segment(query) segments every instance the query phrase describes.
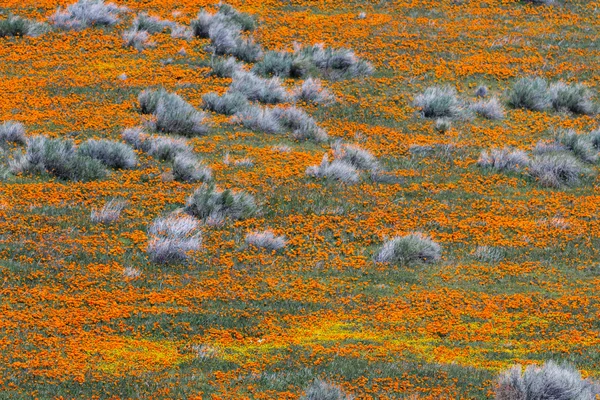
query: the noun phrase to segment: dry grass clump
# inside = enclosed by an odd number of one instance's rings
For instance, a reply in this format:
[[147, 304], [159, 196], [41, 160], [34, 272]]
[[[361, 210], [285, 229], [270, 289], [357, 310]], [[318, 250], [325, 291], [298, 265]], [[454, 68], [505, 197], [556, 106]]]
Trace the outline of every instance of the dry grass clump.
[[369, 171], [375, 171], [379, 170], [379, 163], [375, 156], [366, 150], [356, 145], [348, 144], [344, 144], [340, 142], [336, 142], [332, 147], [334, 152], [334, 158], [340, 160], [344, 161], [352, 165], [357, 169]]
[[112, 3], [106, 3], [102, 0], [79, 0], [78, 2], [70, 5], [64, 11], [59, 7], [55, 13], [50, 18], [51, 23], [59, 29], [70, 30], [78, 30], [93, 26], [114, 26], [119, 20], [118, 15], [128, 10], [126, 7], [120, 7]]
[[258, 211], [254, 197], [244, 192], [238, 192], [227, 189], [225, 190], [218, 190], [213, 183], [209, 184], [204, 184], [195, 191], [188, 199], [186, 203], [185, 211], [191, 215], [197, 218], [206, 220], [208, 218], [219, 219], [230, 218], [234, 220], [241, 220], [249, 218], [255, 215]]
[[278, 107], [274, 108], [272, 112], [277, 119], [280, 125], [291, 131], [294, 138], [300, 140], [311, 140], [317, 142], [325, 142], [328, 138], [327, 133], [317, 125], [316, 121], [302, 109], [293, 106], [288, 108]]
[[340, 387], [329, 383], [319, 379], [316, 379], [306, 390], [304, 394], [300, 398], [300, 400], [353, 400], [354, 397], [345, 393]]
[[555, 132], [556, 138], [556, 143], [572, 153], [575, 156], [585, 163], [596, 163], [598, 160], [598, 151], [593, 142], [593, 138], [589, 135], [578, 134], [575, 130], [569, 129], [560, 129]]
[[598, 113], [598, 107], [591, 99], [591, 92], [584, 84], [567, 84], [561, 81], [552, 84], [549, 88], [549, 94], [552, 107], [557, 111], [569, 111], [575, 114], [592, 115]]
[[248, 233], [245, 238], [245, 242], [250, 245], [267, 250], [272, 251], [280, 250], [286, 246], [287, 242], [284, 236], [276, 236], [272, 231], [266, 230], [268, 231]]
[[151, 16], [144, 12], [139, 12], [135, 18], [132, 23], [132, 30], [145, 31], [151, 34], [163, 32], [165, 29], [170, 28], [172, 29], [177, 25], [173, 22], [168, 20], [164, 20], [156, 16]]
[[489, 151], [482, 151], [478, 163], [479, 167], [492, 168], [497, 170], [512, 171], [517, 171], [527, 167], [529, 164], [529, 157], [525, 151], [508, 148], [502, 149], [493, 149]]
[[184, 261], [188, 258], [190, 252], [196, 251], [200, 249], [201, 241], [201, 234], [198, 230], [198, 221], [191, 216], [179, 214], [172, 214], [164, 218], [159, 218], [155, 220], [148, 230], [149, 240], [147, 248], [147, 252], [154, 263], [165, 264]]
[[289, 74], [293, 77], [302, 77], [314, 74], [314, 71], [318, 71], [325, 77], [332, 80], [351, 79], [351, 78], [368, 76], [373, 74], [374, 70], [373, 66], [368, 62], [356, 56], [352, 50], [343, 48], [337, 49], [327, 48], [321, 43], [310, 46], [298, 46], [294, 49], [292, 66]]
[[192, 153], [192, 149], [188, 144], [187, 140], [182, 138], [159, 136], [151, 136], [144, 132], [143, 128], [139, 127], [125, 129], [122, 134], [122, 138], [136, 150], [140, 150], [147, 153], [153, 157], [161, 161], [173, 161], [178, 154], [185, 153]]
[[111, 199], [99, 210], [93, 209], [91, 212], [91, 221], [95, 223], [110, 224], [116, 222], [119, 218], [122, 211], [128, 202], [116, 199]]
[[375, 257], [375, 262], [383, 262], [398, 265], [409, 265], [417, 263], [435, 263], [441, 259], [441, 249], [440, 245], [424, 235], [420, 233], [413, 233], [402, 237], [398, 236], [386, 241]]
[[564, 400], [592, 400], [600, 396], [600, 385], [596, 383], [582, 378], [579, 372], [569, 364], [559, 365], [549, 360], [541, 367], [534, 365], [527, 366], [523, 371], [521, 365], [516, 365], [501, 373], [498, 379], [495, 394], [496, 400], [534, 400], [541, 399]]
[[150, 40], [150, 35], [147, 31], [143, 30], [134, 29], [130, 29], [123, 32], [122, 36], [123, 42], [123, 47], [132, 47], [137, 50], [141, 51], [147, 48], [155, 45], [155, 43]]

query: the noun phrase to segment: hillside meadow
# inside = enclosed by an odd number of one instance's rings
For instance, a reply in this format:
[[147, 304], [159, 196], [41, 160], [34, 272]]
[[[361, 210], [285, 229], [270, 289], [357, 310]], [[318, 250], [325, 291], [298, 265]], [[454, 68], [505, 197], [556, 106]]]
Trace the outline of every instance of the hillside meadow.
[[206, 0], [120, 0], [115, 4], [92, 0], [2, 0], [0, 7], [0, 399], [9, 399], [445, 399], [594, 399], [600, 387], [579, 387], [579, 396], [507, 397], [499, 374], [515, 365], [571, 364], [581, 385], [600, 379], [600, 203], [598, 157], [600, 146], [599, 1], [442, 0], [348, 1], [333, 0], [235, 1], [220, 6]]

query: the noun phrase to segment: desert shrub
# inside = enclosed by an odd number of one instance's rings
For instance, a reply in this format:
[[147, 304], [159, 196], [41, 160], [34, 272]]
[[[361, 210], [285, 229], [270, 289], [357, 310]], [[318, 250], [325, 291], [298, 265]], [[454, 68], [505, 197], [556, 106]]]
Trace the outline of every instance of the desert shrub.
[[243, 158], [234, 161], [234, 165], [240, 167], [250, 167], [254, 166], [254, 161], [250, 158]]
[[7, 19], [0, 20], [0, 37], [20, 37], [27, 36], [36, 37], [48, 31], [48, 25], [44, 24], [20, 17], [21, 16], [8, 15]]
[[62, 11], [60, 7], [57, 10], [49, 19], [56, 27], [66, 30], [77, 30], [86, 28], [92, 26], [114, 26], [119, 20], [118, 15], [127, 9], [123, 7], [119, 7], [112, 3], [106, 3], [102, 0], [80, 0], [76, 3], [69, 5], [65, 11]]
[[555, 3], [555, 0], [523, 0], [526, 2], [538, 5], [551, 5]]
[[159, 218], [155, 220], [148, 230], [149, 236], [149, 241], [147, 251], [152, 261], [156, 263], [165, 264], [183, 261], [187, 259], [190, 252], [199, 250], [201, 243], [201, 235], [198, 229], [198, 221], [190, 216], [173, 214], [165, 218]]
[[278, 117], [272, 109], [256, 106], [250, 106], [243, 109], [239, 112], [235, 114], [236, 119], [245, 127], [254, 130], [272, 134], [277, 133], [281, 133], [283, 130]]
[[537, 155], [530, 161], [529, 170], [529, 174], [538, 180], [544, 186], [556, 187], [571, 186], [578, 184], [581, 176], [585, 171], [576, 158], [568, 153], [549, 153], [545, 154]]
[[293, 59], [291, 54], [286, 52], [268, 51], [260, 61], [256, 63], [252, 69], [252, 71], [259, 75], [266, 76], [276, 76], [285, 78], [290, 76], [290, 73]]
[[137, 163], [137, 156], [131, 147], [122, 143], [105, 140], [98, 140], [90, 139], [80, 145], [77, 150], [78, 154], [98, 160], [107, 167], [115, 169], [132, 169], [136, 167]]
[[544, 142], [540, 141], [533, 147], [533, 153], [537, 155], [551, 153], [563, 152], [567, 150], [564, 146], [559, 143], [555, 141], [549, 142]]
[[504, 111], [502, 106], [500, 102], [497, 97], [493, 97], [487, 100], [481, 100], [471, 105], [471, 110], [483, 117], [490, 120], [500, 120], [504, 118]]
[[[175, 26], [171, 28], [171, 37], [174, 38], [182, 39], [186, 40], [190, 40], [193, 38], [193, 34], [192, 29], [182, 25], [176, 24]], [[185, 55], [185, 50], [183, 49], [177, 54], [180, 54]]]
[[248, 62], [255, 62], [261, 58], [263, 54], [262, 46], [258, 43], [251, 37], [246, 38], [238, 37], [236, 40], [236, 46], [231, 54], [237, 58], [243, 61]]
[[568, 364], [560, 365], [549, 361], [540, 367], [533, 365], [527, 366], [523, 372], [521, 365], [516, 365], [501, 373], [498, 379], [495, 394], [496, 400], [539, 400], [543, 399], [562, 400], [593, 400], [600, 394], [600, 386], [592, 381], [583, 379], [578, 371]]
[[248, 100], [243, 94], [236, 92], [228, 92], [220, 96], [216, 93], [208, 93], [202, 97], [203, 103], [203, 108], [220, 114], [228, 115], [232, 115], [242, 110], [249, 105]]
[[353, 396], [346, 394], [340, 387], [326, 382], [319, 379], [316, 379], [306, 390], [303, 396], [300, 397], [300, 400], [352, 400]]
[[202, 9], [194, 20], [191, 21], [191, 26], [194, 36], [204, 38], [209, 38], [209, 30], [213, 22], [214, 14], [209, 13], [203, 9]]
[[306, 171], [306, 175], [320, 179], [335, 180], [350, 184], [358, 182], [359, 178], [359, 172], [354, 166], [343, 160], [334, 160], [330, 163], [326, 153], [325, 154], [320, 165], [316, 166], [309, 166]]
[[186, 140], [182, 138], [171, 138], [160, 136], [150, 138], [150, 145], [148, 150], [148, 154], [161, 161], [173, 161], [178, 154], [187, 153], [191, 153], [191, 150]]
[[438, 118], [442, 117], [451, 118], [457, 118], [462, 116], [464, 112], [464, 108], [459, 99], [457, 98], [456, 91], [453, 87], [447, 86], [443, 87], [435, 86], [426, 89], [423, 93], [416, 96], [413, 104], [420, 109], [424, 117], [429, 118]]
[[146, 152], [150, 149], [150, 136], [146, 133], [144, 131], [142, 127], [134, 127], [132, 128], [128, 128], [124, 130], [121, 135], [122, 139], [136, 150], [140, 150]]
[[77, 153], [75, 147], [71, 141], [58, 139], [51, 139], [41, 136], [36, 136], [28, 139], [26, 151], [24, 155], [19, 157], [11, 163], [11, 169], [13, 173], [39, 173], [46, 172], [60, 179], [84, 182], [103, 178], [107, 172], [102, 164], [98, 161], [89, 157], [81, 155]]
[[332, 146], [334, 153], [334, 158], [340, 160], [344, 161], [354, 166], [355, 168], [360, 170], [375, 171], [379, 169], [379, 165], [377, 159], [369, 152], [356, 145], [346, 144], [342, 144], [341, 142], [337, 142]]
[[574, 84], [570, 85], [561, 81], [551, 85], [549, 89], [552, 107], [557, 111], [569, 111], [576, 114], [591, 115], [597, 113], [598, 109], [597, 105], [591, 100], [591, 93], [587, 87], [581, 84]]
[[441, 260], [441, 249], [440, 245], [429, 238], [419, 233], [413, 233], [408, 235], [400, 237], [396, 237], [384, 243], [375, 258], [375, 262], [384, 262], [399, 265], [409, 265], [421, 262], [424, 263], [433, 263]]
[[498, 170], [516, 171], [526, 167], [529, 165], [529, 158], [524, 151], [507, 148], [502, 149], [492, 149], [488, 154], [488, 151], [482, 151], [478, 163], [479, 167], [492, 168]]
[[295, 107], [281, 108], [283, 107], [277, 107], [272, 110], [273, 115], [277, 118], [280, 124], [284, 127], [292, 131], [294, 138], [301, 140], [312, 140], [318, 142], [323, 142], [327, 140], [328, 136], [324, 130], [318, 126], [315, 120], [302, 109]]
[[250, 72], [236, 72], [233, 76], [233, 80], [230, 89], [231, 92], [238, 92], [244, 95], [251, 101], [259, 101], [268, 104], [275, 104], [285, 102], [289, 96], [286, 91], [281, 85], [281, 81], [277, 78], [265, 79], [261, 78]]
[[95, 223], [109, 224], [115, 222], [119, 219], [120, 215], [126, 204], [125, 201], [114, 199], [109, 200], [100, 210], [92, 209], [91, 216], [91, 221]]
[[140, 31], [146, 31], [151, 34], [163, 32], [167, 28], [174, 28], [175, 23], [167, 20], [163, 20], [158, 17], [154, 16], [149, 16], [146, 12], [142, 12], [137, 14], [132, 24], [132, 29]]
[[592, 144], [596, 150], [600, 150], [600, 129], [597, 129], [589, 133], [589, 139]]
[[250, 218], [259, 211], [255, 203], [254, 197], [244, 192], [236, 192], [228, 189], [224, 190], [219, 190], [212, 184], [204, 184], [195, 191], [187, 200], [185, 209], [187, 213], [197, 218], [206, 219], [210, 217], [214, 218], [218, 216], [239, 220]]
[[248, 233], [245, 238], [246, 243], [253, 246], [271, 251], [275, 251], [283, 248], [286, 246], [287, 242], [284, 236], [275, 236], [272, 231], [267, 230], [263, 232], [258, 232]]
[[441, 133], [444, 133], [450, 130], [452, 125], [452, 121], [448, 118], [443, 117], [441, 118], [437, 118], [435, 122], [435, 130]]
[[213, 59], [211, 63], [211, 69], [212, 67], [211, 75], [219, 77], [232, 77], [235, 73], [243, 70], [242, 65], [236, 61], [235, 57], [230, 57], [226, 59], [222, 58]]
[[219, 8], [218, 14], [226, 16], [229, 19], [240, 26], [242, 30], [247, 31], [253, 31], [256, 27], [256, 22], [254, 18], [249, 14], [240, 12], [236, 10], [231, 6], [227, 4], [222, 4]]
[[295, 89], [293, 97], [299, 101], [312, 102], [318, 104], [328, 104], [334, 101], [334, 97], [327, 89], [323, 88], [320, 79], [307, 78], [301, 86]]
[[211, 24], [209, 30], [209, 37], [211, 40], [211, 45], [215, 53], [219, 55], [223, 55], [228, 54], [233, 55], [236, 49], [238, 43], [238, 39], [240, 39], [239, 26], [222, 21], [218, 21]]
[[163, 97], [168, 94], [165, 89], [161, 88], [156, 90], [150, 89], [146, 89], [141, 92], [138, 96], [138, 101], [140, 108], [141, 114], [151, 114], [155, 113], [159, 100]]
[[486, 97], [488, 93], [488, 88], [484, 85], [482, 85], [478, 87], [475, 92], [475, 96], [481, 98]]
[[590, 136], [586, 135], [580, 135], [575, 131], [571, 129], [565, 130], [556, 130], [556, 142], [571, 152], [578, 158], [583, 161], [589, 163], [594, 163], [598, 161], [598, 152], [593, 143]]
[[295, 61], [292, 66], [291, 75], [301, 77], [306, 75], [314, 68], [318, 69], [320, 73], [332, 80], [347, 79], [358, 77], [371, 75], [374, 71], [373, 66], [368, 62], [357, 57], [352, 50], [343, 48], [339, 49], [325, 48], [323, 44], [316, 44], [312, 46], [299, 47], [295, 49], [294, 56]]
[[197, 181], [205, 182], [211, 180], [212, 172], [210, 168], [204, 165], [194, 156], [189, 153], [180, 152], [174, 156], [172, 170], [175, 180], [185, 182], [199, 182]]
[[123, 47], [132, 47], [139, 51], [143, 50], [146, 48], [151, 47], [155, 44], [150, 40], [150, 36], [148, 32], [144, 30], [130, 29], [123, 32], [122, 36], [123, 42]]
[[0, 125], [0, 143], [5, 142], [12, 142], [16, 143], [25, 144], [26, 142], [25, 129], [24, 125], [18, 122], [12, 121], [7, 121]]
[[176, 94], [170, 93], [159, 97], [154, 115], [156, 116], [156, 129], [161, 132], [176, 134], [187, 136], [202, 135], [208, 133], [208, 126], [206, 123], [207, 115], [198, 111], [192, 106]]
[[544, 79], [539, 77], [537, 78], [522, 78], [515, 82], [508, 94], [509, 99], [508, 104], [514, 108], [521, 108], [536, 111], [542, 111], [547, 109], [551, 103], [551, 97], [548, 88], [548, 82]]

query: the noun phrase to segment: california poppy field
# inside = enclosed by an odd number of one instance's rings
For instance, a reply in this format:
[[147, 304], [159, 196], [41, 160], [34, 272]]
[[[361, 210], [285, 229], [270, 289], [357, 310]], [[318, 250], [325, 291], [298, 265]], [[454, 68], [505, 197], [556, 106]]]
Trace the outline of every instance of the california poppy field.
[[0, 11], [0, 399], [405, 399], [590, 400], [600, 396], [600, 46], [600, 2], [580, 0], [458, 0], [286, 1], [126, 0], [1, 0]]

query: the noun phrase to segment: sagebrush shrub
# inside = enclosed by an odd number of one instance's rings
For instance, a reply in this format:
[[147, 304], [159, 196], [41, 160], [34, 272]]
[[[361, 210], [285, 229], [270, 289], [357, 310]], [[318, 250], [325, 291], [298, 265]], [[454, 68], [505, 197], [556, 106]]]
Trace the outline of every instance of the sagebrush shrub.
[[211, 74], [218, 77], [232, 77], [235, 73], [243, 70], [241, 63], [237, 62], [233, 56], [228, 58], [214, 58], [211, 62]]
[[424, 117], [429, 118], [438, 118], [442, 117], [451, 118], [457, 118], [462, 116], [464, 112], [464, 108], [461, 102], [456, 95], [456, 91], [453, 87], [447, 86], [442, 87], [434, 86], [426, 89], [423, 93], [416, 96], [414, 100], [414, 105], [418, 108], [420, 108]]
[[551, 85], [549, 89], [552, 107], [557, 111], [569, 111], [576, 114], [592, 115], [598, 112], [598, 107], [591, 99], [591, 92], [585, 85], [579, 84], [567, 84], [561, 81], [559, 81]]
[[176, 94], [170, 93], [162, 96], [158, 100], [154, 114], [156, 117], [156, 129], [161, 132], [190, 136], [202, 135], [208, 133], [207, 115], [198, 111], [192, 106]]
[[176, 154], [173, 160], [172, 172], [175, 180], [185, 182], [205, 182], [210, 181], [212, 177], [212, 173], [211, 169], [204, 165], [194, 156], [188, 153], [182, 153]]
[[164, 88], [160, 88], [156, 90], [152, 89], [146, 89], [139, 93], [138, 97], [138, 101], [140, 108], [140, 112], [143, 114], [153, 114], [156, 110], [159, 99], [168, 94]]
[[6, 121], [0, 125], [0, 142], [12, 142], [22, 144], [26, 143], [25, 129], [24, 125], [18, 122], [12, 121]]
[[211, 24], [209, 30], [209, 37], [211, 40], [211, 45], [215, 53], [219, 55], [227, 55], [225, 54], [233, 55], [236, 49], [239, 38], [240, 40], [239, 26], [222, 21], [218, 21]]
[[124, 141], [130, 145], [135, 149], [147, 152], [150, 147], [149, 134], [145, 133], [143, 127], [135, 127], [129, 128], [123, 130], [121, 136]]
[[232, 83], [230, 87], [230, 92], [238, 92], [242, 94], [252, 101], [257, 101], [268, 104], [275, 104], [285, 102], [288, 98], [287, 91], [282, 87], [280, 79], [275, 77], [270, 79], [261, 78], [250, 72], [241, 71], [234, 73]]
[[155, 220], [148, 230], [149, 236], [149, 242], [146, 250], [153, 262], [163, 264], [183, 261], [187, 259], [190, 252], [196, 251], [200, 249], [201, 241], [201, 234], [198, 230], [198, 221], [191, 216], [180, 214], [172, 214], [164, 218], [159, 218]]
[[248, 106], [235, 114], [236, 119], [245, 127], [254, 130], [272, 134], [283, 132], [283, 128], [279, 121], [279, 119], [272, 109], [256, 106]]
[[348, 144], [342, 144], [341, 142], [337, 142], [332, 146], [334, 153], [334, 158], [340, 160], [344, 161], [352, 165], [356, 168], [361, 170], [374, 171], [379, 170], [379, 165], [377, 159], [368, 151], [356, 145]]
[[471, 105], [471, 110], [483, 117], [490, 120], [502, 120], [504, 117], [504, 111], [502, 105], [497, 97], [492, 97], [487, 100], [481, 100]]
[[139, 12], [133, 21], [132, 25], [132, 29], [140, 31], [146, 31], [151, 34], [163, 32], [167, 28], [174, 28], [176, 24], [172, 21], [164, 20], [156, 16], [150, 16], [144, 12]]
[[302, 85], [294, 90], [293, 97], [298, 101], [303, 101], [307, 103], [311, 102], [324, 105], [332, 103], [335, 99], [333, 95], [326, 89], [322, 87], [322, 82], [318, 79], [309, 78], [304, 81]]
[[353, 51], [349, 49], [340, 48], [340, 49], [325, 48], [323, 44], [316, 44], [312, 46], [296, 47], [294, 54], [294, 60], [291, 73], [292, 76], [302, 77], [310, 73], [312, 69], [318, 69], [323, 75], [332, 80], [347, 79], [358, 77], [371, 75], [374, 71], [373, 66], [368, 62], [357, 57]]
[[27, 36], [36, 37], [48, 31], [49, 29], [47, 25], [17, 16], [9, 15], [7, 18], [0, 20], [0, 37], [20, 37]]
[[306, 170], [306, 175], [317, 178], [340, 181], [346, 183], [355, 183], [359, 181], [359, 171], [351, 164], [342, 160], [334, 160], [330, 163], [326, 153], [325, 154], [320, 165], [316, 166], [309, 166]]
[[92, 26], [114, 26], [119, 20], [118, 15], [127, 10], [125, 7], [119, 7], [112, 3], [106, 3], [102, 0], [79, 0], [78, 2], [70, 5], [64, 11], [59, 7], [55, 13], [50, 17], [50, 21], [58, 28], [68, 30], [74, 29], [75, 30], [83, 29]]
[[589, 133], [589, 139], [592, 144], [596, 150], [600, 150], [600, 129], [597, 129]]
[[520, 365], [516, 365], [501, 373], [498, 379], [495, 394], [496, 400], [540, 400], [544, 399], [559, 400], [594, 400], [600, 393], [600, 385], [591, 381], [582, 378], [579, 372], [569, 364], [559, 365], [549, 360], [541, 367], [534, 365], [527, 366], [524, 371]]
[[139, 51], [143, 50], [146, 48], [151, 47], [155, 44], [150, 40], [150, 36], [148, 32], [144, 30], [130, 29], [123, 32], [122, 36], [123, 42], [123, 47], [132, 47]]
[[78, 154], [98, 160], [107, 167], [115, 169], [134, 169], [137, 165], [137, 156], [131, 147], [125, 144], [108, 140], [98, 140], [90, 139], [80, 145], [77, 150]]
[[526, 168], [529, 164], [529, 158], [524, 151], [507, 148], [502, 149], [493, 149], [489, 151], [482, 151], [478, 163], [479, 167], [492, 168], [499, 170], [517, 171], [521, 169]]
[[572, 153], [581, 160], [588, 163], [594, 163], [598, 161], [598, 152], [593, 143], [590, 136], [586, 135], [580, 135], [575, 131], [571, 129], [560, 129], [556, 131], [556, 142]]
[[258, 61], [263, 54], [263, 50], [261, 45], [255, 41], [253, 37], [242, 38], [244, 37], [238, 37], [236, 40], [236, 45], [232, 53], [235, 57], [243, 61], [251, 63]]
[[586, 171], [580, 164], [577, 159], [568, 153], [564, 152], [562, 153], [550, 153], [537, 155], [530, 161], [529, 170], [529, 174], [536, 178], [542, 185], [559, 188], [565, 186], [573, 186], [579, 183], [581, 175]]
[[238, 192], [227, 189], [225, 190], [219, 190], [212, 184], [204, 184], [200, 187], [188, 198], [185, 209], [187, 213], [197, 218], [204, 219], [211, 217], [220, 216], [237, 220], [247, 219], [253, 216], [258, 212], [258, 208], [255, 203], [254, 197], [244, 192]]
[[277, 236], [271, 231], [267, 230], [262, 232], [256, 232], [248, 233], [245, 238], [246, 243], [253, 246], [271, 251], [275, 251], [283, 248], [286, 246], [287, 242], [284, 236]]
[[109, 224], [116, 222], [119, 218], [122, 211], [127, 203], [124, 201], [115, 199], [111, 199], [99, 210], [93, 209], [91, 213], [91, 221], [95, 223]]
[[243, 31], [253, 31], [256, 27], [256, 22], [253, 16], [249, 14], [240, 12], [236, 10], [231, 6], [227, 4], [222, 4], [219, 8], [218, 14], [225, 16], [233, 22], [239, 25]]
[[424, 263], [433, 263], [441, 260], [441, 246], [425, 235], [418, 233], [413, 233], [402, 237], [398, 236], [384, 243], [375, 258], [375, 262], [383, 262], [398, 265], [409, 265], [421, 262]]
[[549, 108], [551, 101], [551, 97], [548, 88], [548, 84], [545, 79], [538, 77], [536, 78], [522, 78], [515, 82], [508, 93], [508, 104], [514, 108], [521, 108], [536, 111], [543, 111]]
[[318, 142], [325, 142], [328, 138], [327, 133], [317, 125], [316, 121], [302, 109], [293, 106], [285, 108], [281, 107], [276, 107], [272, 109], [272, 112], [282, 126], [291, 131], [294, 137], [299, 140], [312, 140]]
[[153, 157], [161, 161], [173, 161], [178, 154], [192, 153], [192, 149], [188, 146], [188, 142], [182, 138], [174, 138], [159, 136], [149, 138], [149, 145], [147, 153]]
[[203, 103], [203, 108], [220, 114], [228, 115], [232, 115], [246, 108], [249, 104], [248, 99], [243, 94], [236, 92], [228, 92], [220, 96], [215, 92], [206, 94], [202, 97]]
[[284, 78], [289, 77], [292, 65], [292, 61], [293, 59], [291, 54], [286, 52], [268, 51], [270, 52], [265, 53], [262, 59], [253, 66], [252, 71], [259, 75], [268, 77], [271, 76], [276, 76]]

